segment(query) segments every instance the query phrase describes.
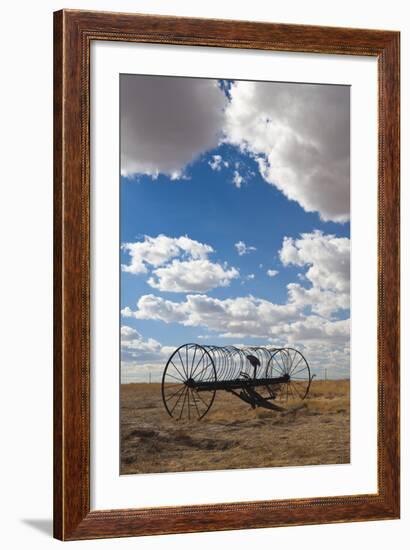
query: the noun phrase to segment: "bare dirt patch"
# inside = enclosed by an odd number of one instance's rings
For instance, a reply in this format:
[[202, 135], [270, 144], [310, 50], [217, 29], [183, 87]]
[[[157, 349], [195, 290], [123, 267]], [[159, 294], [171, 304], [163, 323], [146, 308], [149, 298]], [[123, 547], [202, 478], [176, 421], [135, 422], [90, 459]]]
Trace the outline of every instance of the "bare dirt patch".
[[350, 459], [350, 386], [348, 380], [335, 381], [313, 381], [309, 395], [301, 407], [291, 411], [279, 412], [259, 408], [254, 410], [240, 400], [225, 392], [218, 392], [211, 410], [201, 421], [176, 421], [169, 417], [162, 404], [160, 384], [124, 384], [121, 388], [121, 474], [210, 470], [263, 467], [348, 463]]

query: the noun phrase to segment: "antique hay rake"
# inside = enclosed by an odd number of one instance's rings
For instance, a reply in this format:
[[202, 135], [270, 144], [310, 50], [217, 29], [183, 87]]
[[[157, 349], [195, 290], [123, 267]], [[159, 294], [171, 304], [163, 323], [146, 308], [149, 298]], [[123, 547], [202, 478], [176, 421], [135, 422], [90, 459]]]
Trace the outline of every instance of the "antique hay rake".
[[224, 390], [246, 402], [253, 408], [262, 407], [280, 412], [303, 401], [308, 394], [312, 379], [308, 363], [300, 351], [292, 348], [278, 348], [256, 347], [237, 348], [232, 346], [222, 347], [190, 343], [178, 347], [169, 358], [164, 370], [162, 380], [162, 396], [165, 409], [171, 417], [177, 420], [200, 420], [205, 416], [212, 406], [217, 391]]

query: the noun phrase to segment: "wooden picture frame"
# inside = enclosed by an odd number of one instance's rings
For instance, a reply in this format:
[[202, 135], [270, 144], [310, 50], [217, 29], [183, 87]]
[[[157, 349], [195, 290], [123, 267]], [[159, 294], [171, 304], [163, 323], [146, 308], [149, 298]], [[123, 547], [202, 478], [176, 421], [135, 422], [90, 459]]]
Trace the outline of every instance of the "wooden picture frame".
[[[399, 518], [400, 505], [399, 478], [399, 132], [399, 32], [219, 20], [210, 20], [112, 13], [64, 10], [54, 13], [54, 404], [54, 537], [67, 540], [314, 524]], [[370, 56], [378, 59], [378, 152], [378, 493], [285, 500], [119, 510], [90, 510], [90, 150], [89, 146], [90, 96], [90, 46], [93, 40], [137, 42], [330, 54]]]

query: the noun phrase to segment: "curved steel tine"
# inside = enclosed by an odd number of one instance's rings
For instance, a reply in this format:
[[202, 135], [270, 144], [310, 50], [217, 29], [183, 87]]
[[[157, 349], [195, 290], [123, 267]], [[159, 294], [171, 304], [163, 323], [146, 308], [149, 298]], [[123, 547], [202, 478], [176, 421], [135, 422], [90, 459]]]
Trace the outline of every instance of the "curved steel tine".
[[[204, 382], [222, 382], [238, 381], [240, 387], [245, 378], [254, 379], [269, 379], [263, 382], [259, 386], [266, 386], [273, 400], [278, 395], [284, 398], [289, 394], [292, 399], [304, 399], [309, 391], [312, 378], [309, 366], [305, 358], [300, 351], [294, 348], [233, 345], [226, 346], [204, 345], [189, 343], [178, 347], [170, 356], [164, 370], [162, 381], [162, 396], [165, 407], [170, 416], [191, 417], [191, 409], [196, 408], [198, 419], [202, 418], [208, 411], [213, 402], [217, 389], [228, 389], [233, 386], [217, 386], [210, 385], [203, 387], [201, 392], [196, 393], [196, 389]], [[279, 382], [279, 389], [271, 390], [270, 385], [274, 388], [278, 388], [278, 382], [273, 380], [270, 383], [269, 378], [277, 378], [286, 374], [289, 382]], [[182, 404], [175, 413], [171, 402], [175, 394]], [[294, 360], [299, 354], [304, 363], [303, 369], [304, 375], [300, 374], [299, 363]], [[175, 369], [180, 373], [178, 379], [172, 368], [176, 356], [180, 363]], [[171, 383], [182, 388], [170, 393], [166, 390]], [[294, 388], [289, 387], [291, 378], [294, 379]], [[198, 406], [205, 407], [203, 415]], [[249, 357], [251, 355], [257, 359], [257, 363]], [[206, 401], [204, 396], [212, 396]], [[188, 404], [186, 409], [186, 399]]]

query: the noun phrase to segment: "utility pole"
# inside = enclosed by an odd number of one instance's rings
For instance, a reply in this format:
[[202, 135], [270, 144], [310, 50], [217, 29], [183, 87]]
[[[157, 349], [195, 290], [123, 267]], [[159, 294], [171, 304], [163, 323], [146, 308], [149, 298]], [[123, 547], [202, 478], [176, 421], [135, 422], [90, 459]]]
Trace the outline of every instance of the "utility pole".
[[327, 379], [327, 368], [323, 369], [325, 370], [325, 382]]

